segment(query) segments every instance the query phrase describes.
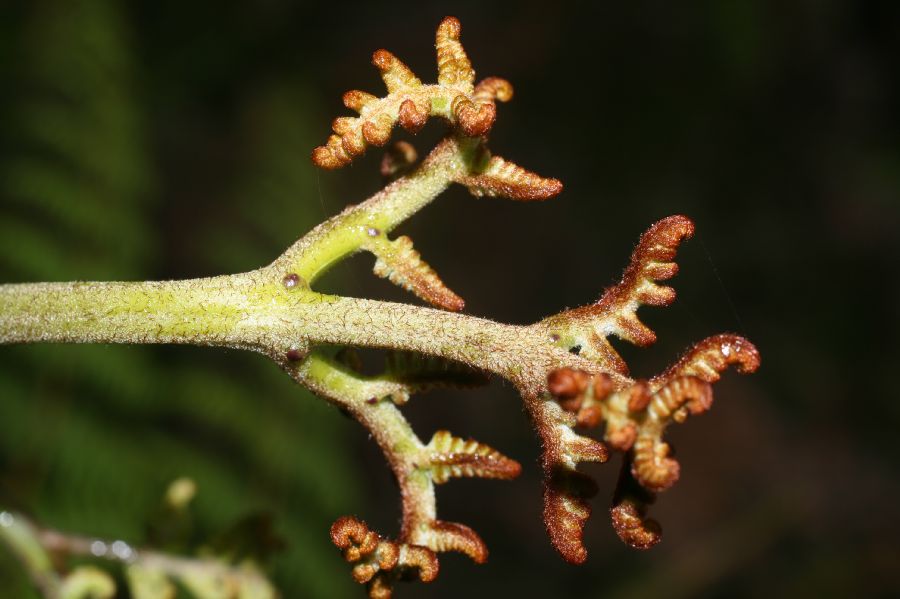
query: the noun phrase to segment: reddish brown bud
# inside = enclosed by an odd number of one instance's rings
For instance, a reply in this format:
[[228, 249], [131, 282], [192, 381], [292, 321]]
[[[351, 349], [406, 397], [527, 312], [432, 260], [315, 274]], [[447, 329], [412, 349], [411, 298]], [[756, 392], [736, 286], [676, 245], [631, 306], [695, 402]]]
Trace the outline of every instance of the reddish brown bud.
[[401, 563], [404, 567], [416, 569], [418, 572], [419, 580], [423, 582], [431, 582], [436, 578], [439, 572], [439, 564], [438, 559], [435, 553], [427, 548], [415, 545], [404, 545], [401, 551]]
[[552, 371], [548, 376], [548, 389], [551, 394], [559, 399], [571, 399], [582, 394], [586, 389], [591, 376], [587, 373], [569, 368], [562, 368]]
[[357, 112], [361, 112], [368, 105], [377, 100], [375, 96], [366, 92], [358, 90], [352, 90], [345, 93], [342, 98], [344, 105], [348, 108]]
[[413, 100], [408, 99], [403, 101], [400, 107], [398, 115], [398, 121], [403, 128], [412, 133], [416, 133], [422, 129], [427, 121], [428, 115], [424, 110], [419, 110]]
[[611, 376], [605, 373], [601, 373], [593, 377], [593, 385], [594, 401], [600, 401], [606, 398], [612, 392], [614, 387]]
[[603, 413], [600, 407], [596, 405], [592, 405], [585, 407], [581, 407], [577, 412], [577, 425], [587, 428], [594, 428], [600, 425], [603, 419]]
[[623, 452], [631, 449], [637, 437], [637, 429], [634, 423], [629, 422], [626, 425], [608, 430], [605, 438], [610, 447]]
[[377, 120], [370, 120], [363, 123], [362, 128], [362, 136], [368, 144], [380, 147], [386, 144], [389, 140], [393, 123], [387, 119], [379, 119]]
[[452, 112], [464, 133], [471, 137], [479, 137], [485, 135], [491, 128], [496, 118], [496, 106], [493, 104], [481, 104], [477, 105], [464, 95], [460, 94], [454, 98], [451, 107]]
[[659, 492], [669, 488], [676, 483], [680, 476], [680, 464], [674, 459], [669, 456], [670, 448], [668, 444], [651, 435], [642, 435], [640, 432], [633, 446], [634, 460], [632, 467], [633, 474], [640, 484], [650, 491]]
[[628, 407], [629, 411], [636, 412], [644, 410], [650, 404], [651, 396], [649, 386], [646, 382], [638, 380], [630, 390], [629, 394]]

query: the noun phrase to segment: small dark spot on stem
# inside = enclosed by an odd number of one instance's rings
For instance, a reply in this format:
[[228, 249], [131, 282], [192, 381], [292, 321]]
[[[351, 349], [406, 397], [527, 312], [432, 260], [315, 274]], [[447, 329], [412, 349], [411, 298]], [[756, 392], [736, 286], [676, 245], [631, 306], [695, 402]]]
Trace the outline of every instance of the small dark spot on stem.
[[285, 275], [283, 279], [283, 283], [284, 287], [288, 289], [292, 289], [298, 286], [300, 282], [300, 277], [295, 273], [290, 273]]
[[367, 235], [371, 237], [376, 237], [380, 235], [380, 230], [374, 227], [368, 227], [366, 231]]
[[560, 335], [555, 333], [554, 333], [550, 335], [550, 338], [553, 343], [560, 341]]
[[569, 352], [575, 355], [579, 355], [581, 350], [581, 345], [575, 345], [569, 349]]
[[366, 400], [366, 403], [370, 405], [374, 405], [378, 403], [378, 398], [376, 397], [371, 397]]
[[287, 359], [291, 362], [297, 362], [303, 358], [303, 354], [297, 349], [293, 349], [288, 351], [286, 355]]

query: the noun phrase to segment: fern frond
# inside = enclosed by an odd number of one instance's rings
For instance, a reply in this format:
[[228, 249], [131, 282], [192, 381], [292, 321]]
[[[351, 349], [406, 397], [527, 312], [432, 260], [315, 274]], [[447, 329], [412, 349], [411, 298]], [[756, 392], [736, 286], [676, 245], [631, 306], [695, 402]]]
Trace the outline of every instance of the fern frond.
[[390, 139], [392, 129], [396, 124], [413, 133], [418, 132], [430, 117], [441, 117], [469, 137], [483, 136], [489, 131], [496, 117], [496, 101], [508, 101], [512, 96], [512, 87], [507, 81], [490, 77], [477, 86], [473, 86], [475, 73], [459, 39], [461, 27], [458, 20], [448, 16], [439, 25], [436, 35], [436, 45], [438, 60], [438, 83], [429, 85], [423, 84], [403, 62], [386, 50], [377, 50], [373, 56], [373, 63], [379, 70], [389, 94], [381, 98], [356, 90], [346, 93], [343, 98], [345, 106], [359, 113], [360, 117], [338, 117], [333, 123], [334, 135], [330, 136], [326, 144], [315, 149], [312, 158], [314, 163], [321, 168], [334, 169], [344, 166], [366, 151], [367, 145], [382, 146]]
[[466, 440], [453, 436], [447, 431], [437, 431], [426, 448], [433, 482], [440, 484], [452, 477], [468, 477], [510, 479], [517, 477], [521, 471], [520, 463], [505, 456], [491, 447], [471, 439]]

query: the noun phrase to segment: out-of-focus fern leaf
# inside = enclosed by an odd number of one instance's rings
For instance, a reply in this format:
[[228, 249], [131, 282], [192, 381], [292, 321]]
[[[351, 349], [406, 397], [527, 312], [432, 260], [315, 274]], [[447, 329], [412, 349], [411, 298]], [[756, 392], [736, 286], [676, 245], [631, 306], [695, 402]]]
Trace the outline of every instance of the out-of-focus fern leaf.
[[[186, 367], [176, 387], [185, 395], [185, 401], [177, 402], [178, 411], [197, 425], [230, 431], [230, 436], [239, 446], [234, 453], [252, 464], [254, 475], [271, 483], [281, 505], [264, 506], [291, 517], [276, 521], [275, 528], [287, 541], [286, 551], [275, 559], [276, 577], [286, 590], [301, 589], [309, 596], [334, 594], [343, 581], [329, 550], [315, 534], [324, 513], [334, 513], [336, 505], [350, 505], [347, 499], [356, 495], [351, 475], [353, 467], [343, 450], [334, 451], [346, 429], [344, 419], [335, 417], [334, 411], [316, 401], [263, 361], [252, 361], [252, 373], [242, 389], [220, 374]], [[310, 103], [300, 83], [282, 80], [278, 83], [253, 90], [244, 102], [236, 144], [242, 154], [234, 160], [245, 166], [226, 182], [232, 194], [221, 207], [222, 220], [199, 223], [193, 234], [204, 241], [196, 247], [200, 261], [214, 271], [231, 271], [266, 263], [297, 237], [298, 232], [312, 227], [322, 217], [319, 202], [302, 201], [319, 193], [319, 184], [308, 162], [308, 142], [315, 138], [302, 108]], [[265, 417], [265, 435], [247, 427], [247, 423]], [[247, 398], [260, 396], [262, 388], [270, 395], [251, 403]], [[202, 503], [205, 492], [197, 498]]]
[[[249, 513], [262, 510], [274, 514], [274, 531], [288, 542], [285, 552], [274, 556], [274, 582], [286, 596], [329, 597], [348, 593], [349, 587], [324, 532], [336, 515], [350, 510], [354, 490], [352, 468], [340, 439], [350, 428], [332, 409], [308, 397], [282, 373], [255, 356], [186, 348], [69, 346], [3, 347], [0, 375], [0, 503], [32, 513], [42, 524], [65, 530], [146, 543], [147, 517], [156, 517], [159, 498], [172, 478], [190, 476], [200, 489], [194, 507], [194, 544], [201, 544]], [[136, 62], [134, 49], [141, 22], [128, 17], [123, 3], [107, 0], [85, 3], [42, 0], [17, 6], [0, 20], [0, 50], [16, 62], [0, 62], [5, 93], [0, 95], [0, 277], [1, 281], [152, 278], [161, 266], [185, 261], [171, 242], [185, 227], [180, 223], [160, 233], [161, 218], [154, 197], [179, 197], [204, 181], [169, 181], [156, 172], [158, 143], [150, 133], [165, 129], [166, 114], [151, 110], [144, 65]], [[191, 249], [200, 252], [186, 261], [220, 273], [266, 263], [321, 216], [317, 202], [300, 201], [319, 191], [312, 169], [306, 167], [308, 148], [315, 144], [302, 115], [307, 101], [295, 73], [238, 102], [240, 154], [229, 165], [228, 195], [214, 197], [217, 217], [190, 224]], [[18, 598], [35, 596], [21, 569], [0, 549], [0, 588]], [[157, 73], [152, 87], [172, 85]]]
[[247, 166], [231, 182], [232, 198], [224, 207], [230, 226], [209, 226], [200, 232], [209, 238], [202, 246], [209, 261], [216, 268], [234, 267], [235, 262], [245, 262], [248, 268], [269, 262], [297, 238], [299, 233], [315, 226], [323, 216], [320, 198], [321, 191], [316, 172], [309, 166], [309, 150], [305, 142], [315, 138], [315, 128], [310, 128], [306, 112], [297, 108], [311, 105], [308, 95], [300, 85], [287, 82], [257, 89], [248, 97], [242, 115], [238, 146], [243, 154], [237, 159]]
[[[18, 92], [9, 106], [8, 130], [4, 132], [9, 154], [0, 167], [5, 222], [8, 228], [52, 233], [55, 242], [49, 244], [36, 234], [0, 237], [0, 257], [5, 263], [9, 256], [47, 252], [47, 245], [66, 248], [64, 261], [52, 264], [61, 270], [53, 274], [42, 268], [41, 276], [65, 277], [118, 278], [140, 275], [133, 271], [152, 250], [146, 225], [146, 198], [150, 197], [150, 176], [140, 107], [135, 96], [127, 28], [114, 2], [94, 2], [82, 7], [62, 2], [45, 1], [35, 3], [23, 17], [21, 43], [16, 54], [22, 61], [13, 86]], [[33, 276], [25, 267], [9, 274]]]
[[[0, 161], [0, 281], [140, 276], [152, 246], [144, 228], [150, 193], [148, 161], [140, 128], [141, 111], [133, 93], [127, 35], [115, 3], [99, 1], [78, 7], [64, 2], [41, 1], [18, 7], [3, 19], [16, 33], [3, 56], [15, 56], [15, 67], [3, 70], [5, 95], [0, 120], [3, 145]], [[149, 356], [133, 352], [114, 363], [96, 362], [99, 348], [10, 348], [0, 363], [0, 430], [1, 500], [34, 512], [52, 524], [75, 524], [75, 530], [108, 529], [123, 537], [132, 530], [116, 526], [129, 521], [143, 481], [131, 467], [127, 430], [96, 414], [91, 395], [111, 381], [128, 381], [135, 374], [149, 371]], [[29, 597], [33, 592], [21, 576], [0, 580], [0, 585], [13, 596]], [[113, 491], [131, 484], [131, 494]], [[109, 436], [122, 442], [111, 448]], [[4, 561], [3, 572], [16, 571]], [[97, 453], [105, 459], [91, 463]], [[91, 374], [106, 373], [94, 380]]]

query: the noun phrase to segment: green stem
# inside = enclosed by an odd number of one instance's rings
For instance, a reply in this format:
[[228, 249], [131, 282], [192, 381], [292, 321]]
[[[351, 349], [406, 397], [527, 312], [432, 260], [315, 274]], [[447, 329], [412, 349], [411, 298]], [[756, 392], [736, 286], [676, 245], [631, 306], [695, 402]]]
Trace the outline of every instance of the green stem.
[[321, 343], [414, 351], [458, 361], [497, 374], [528, 390], [540, 386], [547, 371], [563, 365], [596, 371], [596, 366], [573, 355], [553, 341], [545, 327], [507, 325], [485, 319], [406, 304], [322, 295], [305, 288], [287, 288], [276, 271], [269, 268], [237, 275], [182, 281], [133, 283], [49, 283], [0, 286], [0, 344], [32, 342], [117, 343], [167, 343], [234, 347], [254, 350], [273, 356], [282, 364], [290, 350], [305, 352], [310, 346]]
[[423, 454], [425, 448], [400, 411], [387, 396], [397, 384], [374, 380], [369, 380], [331, 360], [318, 351], [313, 351], [291, 374], [302, 384], [347, 410], [370, 431], [386, 458], [399, 485], [404, 491], [402, 495], [403, 529], [400, 536], [401, 540], [415, 544], [426, 544], [421, 536], [436, 517], [436, 504], [434, 488], [428, 469], [420, 466], [428, 463]]
[[259, 337], [260, 329], [254, 322], [263, 298], [271, 296], [276, 286], [263, 277], [263, 270], [247, 274], [181, 281], [126, 283], [49, 283], [0, 285], [0, 343], [53, 342], [94, 343], [185, 343], [260, 348], [267, 342]]
[[472, 171], [480, 154], [481, 140], [461, 137], [448, 137], [438, 144], [414, 171], [392, 183], [360, 205], [349, 207], [337, 216], [318, 226], [291, 247], [271, 265], [274, 269], [284, 274], [296, 273], [309, 285], [340, 260], [364, 247], [372, 238], [384, 235], [432, 201], [453, 182]]

